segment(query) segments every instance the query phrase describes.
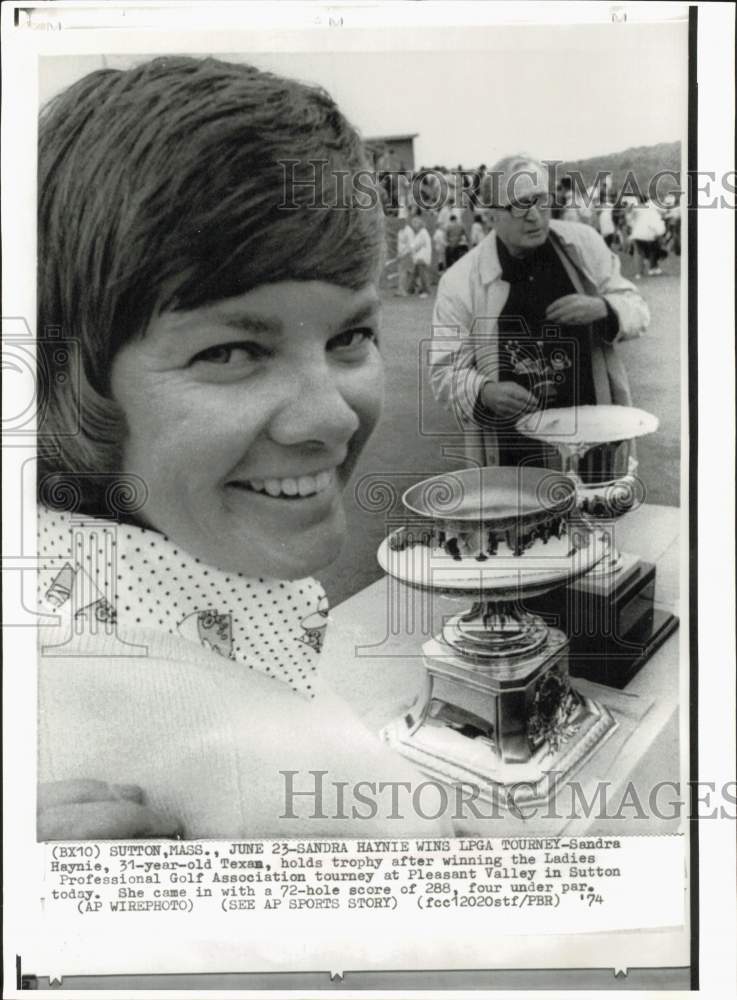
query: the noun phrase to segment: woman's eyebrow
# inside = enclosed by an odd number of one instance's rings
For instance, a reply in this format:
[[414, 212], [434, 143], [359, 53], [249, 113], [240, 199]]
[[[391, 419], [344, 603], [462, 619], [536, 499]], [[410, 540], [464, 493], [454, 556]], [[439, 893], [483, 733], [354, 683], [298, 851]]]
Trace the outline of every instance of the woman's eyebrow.
[[375, 319], [378, 315], [380, 311], [380, 304], [377, 300], [361, 307], [344, 319], [338, 324], [341, 329], [359, 325], [369, 320]]
[[283, 325], [280, 320], [244, 312], [234, 312], [232, 313], [221, 313], [217, 315], [218, 320], [225, 325], [246, 333], [261, 334], [283, 334]]

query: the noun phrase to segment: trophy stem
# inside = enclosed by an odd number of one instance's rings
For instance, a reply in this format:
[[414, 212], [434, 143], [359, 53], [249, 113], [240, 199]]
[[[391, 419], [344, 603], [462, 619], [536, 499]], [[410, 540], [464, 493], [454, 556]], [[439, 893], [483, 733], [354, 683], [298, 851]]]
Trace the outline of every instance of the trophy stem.
[[504, 600], [484, 598], [473, 603], [470, 610], [453, 616], [446, 623], [442, 632], [444, 640], [456, 651], [477, 661], [528, 654], [543, 646], [548, 636], [548, 629], [541, 618], [528, 610], [517, 600]]
[[[603, 557], [587, 574], [592, 580], [603, 581], [611, 578], [621, 571], [622, 561], [620, 554], [614, 542], [614, 519], [609, 520], [593, 513], [593, 518], [600, 532], [606, 551]], [[580, 461], [582, 456], [579, 452], [561, 449], [560, 453], [564, 473], [572, 478], [576, 485], [580, 504], [582, 509], [591, 515], [588, 505], [586, 486], [580, 472]]]
[[606, 549], [604, 556], [593, 568], [588, 571], [587, 576], [594, 580], [602, 581], [613, 577], [622, 570], [623, 562], [620, 553], [614, 542], [614, 521], [607, 522], [597, 518], [596, 525], [600, 532], [600, 537]]

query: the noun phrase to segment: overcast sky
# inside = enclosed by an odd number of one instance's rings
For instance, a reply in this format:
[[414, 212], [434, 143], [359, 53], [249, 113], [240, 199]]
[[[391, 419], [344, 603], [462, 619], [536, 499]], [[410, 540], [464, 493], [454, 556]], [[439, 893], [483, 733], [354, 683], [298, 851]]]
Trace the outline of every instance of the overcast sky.
[[[403, 43], [396, 31], [386, 37], [385, 50], [338, 52], [242, 52], [227, 58], [244, 58], [260, 66], [326, 87], [365, 136], [416, 132], [416, 165], [487, 165], [508, 152], [524, 150], [548, 159], [575, 159], [685, 137], [687, 88], [687, 31], [684, 22], [659, 25], [600, 25], [553, 27], [495, 27], [461, 32], [436, 32], [421, 51], [396, 50]], [[40, 93], [42, 100], [102, 62], [99, 56], [42, 58], [40, 73]], [[108, 56], [108, 65], [130, 65], [133, 57]], [[417, 38], [408, 38], [407, 48], [417, 48]]]

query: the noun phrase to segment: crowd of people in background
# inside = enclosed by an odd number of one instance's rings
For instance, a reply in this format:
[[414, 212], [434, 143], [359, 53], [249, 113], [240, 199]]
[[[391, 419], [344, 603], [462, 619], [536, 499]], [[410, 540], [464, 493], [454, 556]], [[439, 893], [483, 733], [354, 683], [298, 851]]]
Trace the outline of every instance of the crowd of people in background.
[[[379, 176], [385, 215], [397, 219], [396, 248], [390, 235], [389, 264], [396, 277], [396, 294], [403, 297], [415, 294], [424, 298], [428, 296], [431, 284], [490, 232], [489, 210], [493, 195], [492, 179], [485, 164], [471, 170], [459, 166], [452, 170], [442, 167], [422, 168], [418, 171], [391, 171]], [[558, 181], [551, 201], [551, 217], [590, 225], [598, 231], [612, 251], [633, 256], [636, 262], [635, 279], [662, 275], [661, 262], [670, 253], [681, 255], [680, 209], [678, 193], [667, 194], [658, 204], [643, 194], [620, 193], [607, 184], [584, 189], [576, 179], [564, 174]]]

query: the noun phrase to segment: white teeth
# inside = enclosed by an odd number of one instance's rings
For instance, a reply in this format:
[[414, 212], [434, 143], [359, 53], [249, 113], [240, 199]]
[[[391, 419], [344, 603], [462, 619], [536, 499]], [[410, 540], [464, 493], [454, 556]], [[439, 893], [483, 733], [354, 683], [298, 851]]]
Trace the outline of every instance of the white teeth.
[[298, 485], [299, 495], [303, 497], [314, 494], [317, 490], [315, 477], [311, 476], [300, 476], [298, 480]]
[[306, 475], [298, 477], [287, 477], [283, 479], [272, 478], [262, 479], [255, 478], [248, 481], [248, 487], [257, 492], [265, 492], [272, 497], [287, 496], [292, 497], [296, 496], [307, 497], [325, 491], [334, 481], [334, 470], [327, 470], [314, 475]]
[[268, 494], [273, 497], [278, 497], [281, 493], [281, 481], [277, 479], [266, 479], [264, 483], [264, 488], [267, 493]]

